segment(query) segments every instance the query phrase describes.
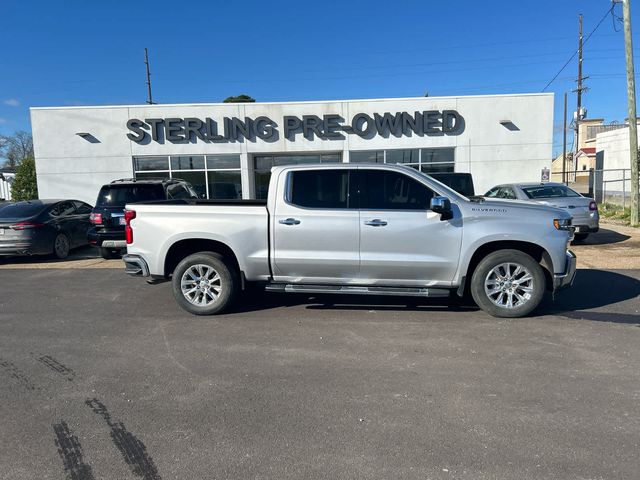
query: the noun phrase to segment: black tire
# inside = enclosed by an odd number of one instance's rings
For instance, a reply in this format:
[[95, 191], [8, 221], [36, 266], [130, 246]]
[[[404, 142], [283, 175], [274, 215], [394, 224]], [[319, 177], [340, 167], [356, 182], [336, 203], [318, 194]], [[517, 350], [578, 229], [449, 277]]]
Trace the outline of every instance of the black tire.
[[121, 254], [120, 250], [118, 249], [112, 249], [108, 248], [100, 247], [100, 254], [103, 259], [112, 259], [119, 258]]
[[590, 235], [587, 233], [578, 233], [574, 234], [574, 239], [572, 243], [581, 242], [582, 242]]
[[55, 238], [53, 244], [53, 255], [58, 259], [65, 259], [68, 257], [70, 250], [70, 241], [68, 236], [64, 233], [58, 233]]
[[[546, 280], [545, 275], [540, 264], [527, 254], [517, 250], [506, 249], [494, 252], [486, 256], [478, 265], [473, 274], [470, 287], [472, 296], [477, 305], [487, 313], [495, 317], [516, 318], [525, 316], [532, 312], [540, 303], [543, 299], [546, 287]], [[517, 265], [529, 272], [531, 279], [522, 281], [527, 276], [521, 272], [515, 275]], [[495, 284], [495, 292], [492, 297], [486, 290]], [[503, 264], [512, 264], [507, 273]], [[502, 281], [494, 272], [501, 272]], [[510, 297], [512, 301], [512, 307], [507, 307]], [[510, 276], [517, 282], [511, 284]], [[490, 283], [485, 290], [485, 281]], [[500, 303], [505, 303], [501, 307]]]
[[[178, 264], [173, 273], [172, 284], [174, 297], [179, 305], [185, 310], [195, 315], [211, 315], [221, 313], [231, 305], [240, 288], [239, 274], [231, 263], [221, 255], [214, 252], [200, 252], [187, 257]], [[189, 300], [182, 289], [183, 275], [187, 282], [191, 282], [185, 288], [193, 287], [197, 290], [190, 289], [193, 293], [187, 295], [195, 302], [205, 300], [206, 304], [198, 305]], [[197, 265], [205, 266], [214, 272], [204, 276], [204, 268], [199, 276], [197, 272], [191, 271], [196, 276], [190, 276], [187, 272], [192, 268], [197, 269]], [[199, 283], [205, 277], [209, 283]], [[214, 298], [216, 291], [218, 296]], [[219, 277], [217, 281], [215, 274]]]

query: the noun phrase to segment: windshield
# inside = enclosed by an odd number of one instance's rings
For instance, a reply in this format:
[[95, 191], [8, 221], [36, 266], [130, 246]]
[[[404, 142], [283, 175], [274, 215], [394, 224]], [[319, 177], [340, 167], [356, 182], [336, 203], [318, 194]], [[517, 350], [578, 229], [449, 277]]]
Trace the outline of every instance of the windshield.
[[156, 184], [148, 185], [111, 185], [102, 187], [99, 193], [96, 203], [96, 207], [123, 207], [128, 203], [130, 203], [164, 199], [164, 190], [162, 185]]
[[46, 206], [41, 203], [43, 202], [30, 202], [21, 202], [10, 204], [0, 208], [0, 219], [5, 218], [24, 218], [33, 216], [41, 212]]
[[549, 198], [574, 197], [580, 197], [581, 195], [569, 188], [563, 185], [541, 185], [537, 186], [521, 187], [528, 198], [532, 199]]

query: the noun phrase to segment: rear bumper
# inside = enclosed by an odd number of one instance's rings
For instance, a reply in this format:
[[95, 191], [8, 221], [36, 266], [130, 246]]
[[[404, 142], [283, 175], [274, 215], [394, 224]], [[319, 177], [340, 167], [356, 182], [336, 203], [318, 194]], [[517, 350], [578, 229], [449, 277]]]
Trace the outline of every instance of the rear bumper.
[[554, 291], [570, 287], [573, 283], [575, 277], [577, 265], [577, 259], [575, 254], [571, 251], [567, 249], [565, 257], [566, 259], [565, 268], [565, 272], [558, 274], [554, 274], [554, 283], [553, 287]]
[[134, 276], [149, 277], [150, 274], [148, 266], [146, 262], [141, 256], [137, 255], [129, 254], [125, 254], [122, 258], [125, 264], [125, 273]]
[[52, 245], [44, 241], [34, 240], [20, 240], [16, 239], [15, 241], [0, 241], [0, 256], [27, 255], [39, 255], [52, 253], [53, 250]]
[[114, 248], [123, 249], [127, 247], [126, 243], [124, 230], [106, 231], [97, 230], [96, 228], [92, 228], [87, 231], [87, 236], [90, 244], [97, 247]]

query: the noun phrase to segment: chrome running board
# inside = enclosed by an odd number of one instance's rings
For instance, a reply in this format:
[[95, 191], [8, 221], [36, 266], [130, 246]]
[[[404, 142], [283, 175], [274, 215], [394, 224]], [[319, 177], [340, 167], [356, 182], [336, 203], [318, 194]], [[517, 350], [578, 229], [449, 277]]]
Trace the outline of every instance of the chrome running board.
[[317, 285], [297, 284], [272, 283], [265, 286], [266, 291], [274, 292], [295, 293], [320, 294], [342, 294], [365, 295], [379, 295], [400, 296], [423, 297], [448, 297], [450, 293], [450, 289], [438, 288], [400, 287], [360, 286]]

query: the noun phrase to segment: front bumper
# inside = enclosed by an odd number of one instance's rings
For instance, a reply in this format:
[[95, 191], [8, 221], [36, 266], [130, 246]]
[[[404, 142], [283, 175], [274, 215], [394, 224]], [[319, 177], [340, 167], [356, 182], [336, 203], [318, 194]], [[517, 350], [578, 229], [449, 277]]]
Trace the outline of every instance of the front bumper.
[[134, 276], [150, 277], [149, 269], [147, 263], [141, 256], [132, 254], [127, 254], [122, 257], [125, 264], [125, 273]]
[[565, 271], [560, 274], [554, 274], [554, 278], [553, 287], [554, 291], [569, 287], [572, 285], [575, 277], [577, 265], [577, 259], [575, 254], [571, 251], [567, 249], [566, 254]]

